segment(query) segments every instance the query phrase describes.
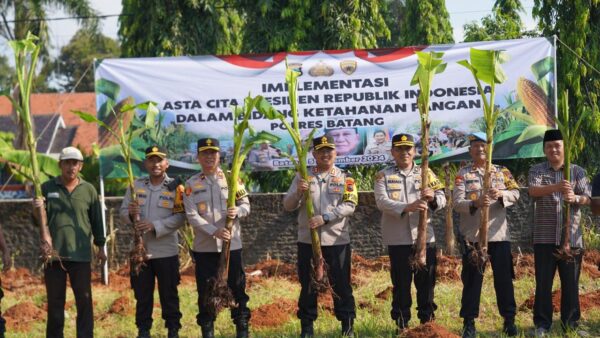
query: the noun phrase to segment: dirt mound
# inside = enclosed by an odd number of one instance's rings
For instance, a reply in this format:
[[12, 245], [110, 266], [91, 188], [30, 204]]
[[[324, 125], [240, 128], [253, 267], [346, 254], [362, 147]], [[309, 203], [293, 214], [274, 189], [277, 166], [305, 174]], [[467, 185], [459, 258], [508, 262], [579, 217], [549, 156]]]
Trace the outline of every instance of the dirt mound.
[[420, 338], [458, 338], [459, 336], [451, 332], [447, 329], [433, 322], [429, 322], [405, 331], [399, 337]]
[[325, 311], [332, 313], [334, 313], [334, 307], [332, 294], [329, 292], [325, 292], [327, 293], [323, 293], [319, 294], [318, 299], [318, 306]]
[[291, 281], [298, 281], [297, 273], [295, 265], [283, 262], [277, 259], [267, 259], [256, 264], [248, 266], [245, 270], [247, 274], [249, 280], [259, 279], [274, 277], [278, 277], [285, 278]]
[[95, 315], [95, 320], [105, 320], [112, 317], [115, 314], [123, 316], [130, 316], [134, 314], [134, 305], [132, 301], [129, 297], [125, 296], [121, 296], [114, 300], [110, 307], [106, 312], [101, 314]]
[[[591, 309], [600, 307], [600, 290], [596, 290], [591, 292], [579, 295], [580, 309], [582, 312]], [[553, 312], [557, 313], [560, 312], [561, 292], [560, 288], [552, 292], [552, 298]], [[534, 295], [533, 295], [525, 301], [519, 308], [520, 311], [525, 311], [533, 309], [534, 301]]]
[[583, 271], [593, 278], [600, 278], [600, 252], [596, 250], [589, 250], [584, 253], [583, 261], [582, 266]]
[[108, 311], [109, 313], [122, 315], [125, 316], [132, 314], [133, 314], [133, 306], [132, 302], [130, 298], [126, 296], [122, 296], [113, 301]]
[[33, 276], [28, 269], [24, 268], [17, 268], [2, 273], [2, 287], [6, 290], [12, 291], [18, 289], [28, 286], [37, 285], [43, 285], [43, 279], [38, 276]]
[[287, 322], [296, 309], [296, 303], [294, 300], [279, 298], [272, 303], [261, 306], [253, 310], [252, 311], [250, 322], [252, 327], [260, 328], [269, 327], [277, 327]]
[[391, 298], [392, 296], [393, 288], [392, 286], [388, 286], [387, 288], [377, 294], [376, 295], [375, 297], [379, 299], [386, 300]]
[[29, 331], [31, 323], [39, 321], [42, 321], [46, 319], [46, 312], [31, 302], [27, 301], [15, 305], [7, 309], [3, 314], [3, 315], [7, 322], [7, 326], [9, 331]]
[[390, 264], [388, 256], [383, 256], [372, 259], [367, 259], [357, 254], [352, 254], [352, 275], [357, 273], [366, 271], [375, 272], [383, 270], [389, 270]]
[[461, 259], [457, 257], [440, 255], [437, 258], [437, 265], [436, 274], [437, 280], [442, 282], [447, 281], [460, 281], [461, 264]]
[[515, 272], [515, 278], [518, 279], [529, 276], [535, 276], [535, 270], [534, 259], [533, 255], [529, 254], [522, 255], [522, 254], [515, 253], [513, 256], [513, 264]]

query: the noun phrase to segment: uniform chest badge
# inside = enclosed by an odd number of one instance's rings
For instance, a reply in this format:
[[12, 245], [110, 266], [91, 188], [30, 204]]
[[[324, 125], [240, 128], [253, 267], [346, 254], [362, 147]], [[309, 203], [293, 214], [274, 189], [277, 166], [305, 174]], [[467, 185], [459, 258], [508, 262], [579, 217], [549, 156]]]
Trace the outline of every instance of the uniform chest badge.
[[469, 199], [473, 201], [475, 201], [477, 198], [477, 193], [474, 192], [470, 194]]

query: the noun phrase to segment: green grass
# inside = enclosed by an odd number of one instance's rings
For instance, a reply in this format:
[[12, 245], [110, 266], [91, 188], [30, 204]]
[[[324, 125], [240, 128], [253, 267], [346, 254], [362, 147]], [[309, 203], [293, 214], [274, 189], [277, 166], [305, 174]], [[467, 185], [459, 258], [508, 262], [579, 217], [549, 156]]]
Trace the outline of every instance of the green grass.
[[[393, 337], [395, 328], [389, 314], [391, 306], [391, 299], [381, 300], [374, 296], [391, 285], [388, 270], [373, 272], [366, 272], [354, 277], [354, 293], [357, 304], [366, 304], [365, 308], [358, 308], [355, 331], [357, 337]], [[462, 286], [460, 282], [437, 282], [435, 300], [438, 306], [436, 313], [436, 322], [459, 335], [462, 325], [462, 321], [459, 315]], [[483, 287], [479, 317], [475, 323], [480, 337], [501, 337], [502, 320], [498, 313], [490, 270], [488, 269]], [[255, 284], [249, 289], [250, 300], [249, 307], [254, 308], [270, 303], [279, 298], [296, 300], [299, 292], [299, 284], [280, 278], [271, 278]], [[197, 294], [193, 283], [179, 286], [182, 314], [183, 312], [181, 337], [199, 337], [201, 331], [195, 322]], [[103, 320], [95, 320], [95, 337], [135, 337], [136, 332], [134, 315], [128, 316], [112, 315]], [[45, 291], [43, 285], [26, 287], [32, 291], [7, 292], [2, 304], [3, 311], [15, 304], [25, 301], [31, 301], [40, 307], [45, 301]], [[292, 312], [288, 322], [278, 327], [261, 329], [251, 328], [253, 337], [298, 337], [300, 327], [299, 321]], [[96, 303], [95, 310], [96, 315], [105, 313], [115, 299], [125, 294], [133, 300], [133, 292], [129, 289], [119, 292], [106, 287], [94, 285], [93, 296]], [[340, 324], [333, 315], [321, 309], [315, 328], [317, 337], [340, 337]], [[600, 336], [600, 303], [597, 307], [583, 312], [581, 323], [592, 336]], [[532, 277], [525, 277], [515, 281], [515, 296], [518, 307], [533, 294], [535, 284]], [[231, 322], [229, 311], [225, 311], [218, 316], [215, 333], [219, 337], [235, 337], [235, 327]], [[517, 312], [516, 320], [522, 337], [532, 336], [533, 326], [531, 310]], [[7, 337], [44, 337], [45, 321], [41, 321], [31, 324], [29, 332], [8, 332]], [[75, 305], [66, 310], [65, 337], [75, 337]], [[580, 293], [585, 293], [600, 289], [600, 279], [594, 280], [583, 273], [580, 285]], [[160, 308], [154, 308], [154, 316], [153, 337], [165, 337], [167, 333], [160, 315]], [[563, 337], [558, 314], [554, 314], [552, 337]], [[415, 305], [413, 305], [412, 325], [417, 325]], [[72, 293], [68, 291], [67, 301], [73, 301]], [[566, 337], [577, 337], [571, 331]], [[413, 287], [413, 304], [416, 300]], [[157, 293], [154, 302], [159, 303]], [[555, 288], [559, 285], [556, 277]]]

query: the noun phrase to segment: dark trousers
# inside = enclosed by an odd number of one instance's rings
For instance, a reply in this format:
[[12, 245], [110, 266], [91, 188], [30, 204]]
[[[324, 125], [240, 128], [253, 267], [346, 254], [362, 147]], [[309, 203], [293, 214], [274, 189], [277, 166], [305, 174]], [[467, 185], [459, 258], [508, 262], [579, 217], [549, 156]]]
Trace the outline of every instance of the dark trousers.
[[428, 244], [426, 251], [426, 265], [424, 269], [418, 271], [410, 267], [410, 260], [413, 255], [415, 250], [413, 245], [392, 245], [388, 246], [388, 252], [390, 259], [393, 294], [391, 316], [394, 321], [400, 321], [406, 326], [410, 320], [411, 316], [410, 308], [412, 304], [411, 291], [411, 285], [414, 274], [414, 282], [417, 292], [417, 314], [419, 319], [423, 323], [433, 320], [435, 318], [434, 311], [438, 308], [434, 301], [434, 290], [436, 278], [436, 270], [437, 262], [435, 245]]
[[[198, 302], [199, 312], [197, 316], [197, 324], [201, 326], [215, 321], [215, 317], [206, 311], [206, 306], [203, 302], [203, 297], [208, 290], [207, 285], [209, 279], [217, 276], [217, 272], [220, 253], [216, 252], [193, 252], [194, 258], [196, 263], [195, 270], [196, 280], [198, 295]], [[230, 259], [228, 275], [228, 285], [238, 306], [231, 310], [231, 317], [235, 324], [241, 321], [247, 321], [250, 317], [250, 311], [247, 305], [249, 298], [245, 291], [246, 282], [245, 273], [243, 269], [242, 249], [230, 251]]]
[[536, 284], [534, 308], [534, 323], [536, 328], [543, 328], [549, 330], [552, 323], [552, 286], [555, 273], [558, 267], [561, 286], [561, 321], [564, 326], [573, 327], [577, 327], [580, 316], [580, 310], [578, 289], [582, 258], [583, 253], [577, 254], [571, 262], [558, 259], [554, 255], [560, 247], [550, 244], [534, 244], [535, 276]]
[[[488, 242], [488, 252], [491, 265], [493, 271], [494, 285], [498, 309], [501, 316], [507, 320], [513, 320], [516, 314], [516, 304], [514, 294], [513, 280], [515, 276], [512, 262], [511, 243], [507, 241], [500, 242]], [[473, 319], [478, 317], [479, 313], [480, 298], [485, 268], [482, 272], [480, 268], [471, 263], [469, 255], [476, 248], [469, 246], [462, 258], [462, 269], [461, 278], [463, 285], [461, 304], [460, 317], [467, 319]]]
[[[0, 312], [0, 337], [4, 337], [5, 331], [6, 333], [6, 321], [2, 316]], [[1, 303], [2, 298], [3, 300], [4, 294], [3, 289], [2, 289], [0, 285], [0, 305]], [[1, 285], [1, 280], [0, 283]]]
[[146, 267], [144, 265], [137, 276], [132, 270], [131, 279], [131, 283], [136, 300], [136, 324], [139, 329], [150, 330], [152, 326], [152, 314], [154, 302], [154, 298], [155, 278], [158, 283], [158, 290], [162, 311], [162, 317], [165, 321], [165, 328], [179, 330], [181, 327], [180, 320], [182, 315], [179, 309], [179, 300], [177, 287], [180, 281], [179, 266], [179, 258], [177, 255], [171, 257], [151, 259], [146, 262]]
[[44, 274], [48, 305], [48, 317], [46, 331], [46, 338], [62, 338], [64, 335], [64, 311], [66, 294], [67, 276], [69, 278], [75, 299], [77, 312], [76, 325], [77, 337], [82, 338], [93, 337], [93, 328], [94, 324], [91, 285], [91, 269], [90, 262], [79, 262], [61, 261], [65, 269], [64, 271], [59, 262], [55, 261], [47, 265], [44, 270]]
[[[345, 245], [322, 246], [322, 254], [328, 268], [327, 273], [328, 278], [334, 293], [333, 299], [335, 316], [340, 321], [344, 321], [356, 318], [355, 302], [351, 285], [351, 248], [349, 243]], [[318, 294], [314, 287], [311, 287], [312, 253], [312, 244], [298, 243], [298, 257], [297, 264], [298, 274], [301, 286], [301, 290], [298, 302], [298, 310], [297, 315], [299, 319], [314, 321], [318, 317], [317, 302]]]

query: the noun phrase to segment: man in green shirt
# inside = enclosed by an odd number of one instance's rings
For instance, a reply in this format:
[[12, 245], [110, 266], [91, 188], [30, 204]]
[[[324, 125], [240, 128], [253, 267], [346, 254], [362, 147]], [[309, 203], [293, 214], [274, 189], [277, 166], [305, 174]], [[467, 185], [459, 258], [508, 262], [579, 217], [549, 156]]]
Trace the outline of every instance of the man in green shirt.
[[91, 289], [91, 238], [93, 234], [94, 243], [99, 249], [96, 258], [101, 264], [107, 259], [103, 249], [105, 237], [101, 216], [101, 209], [96, 189], [89, 183], [80, 178], [79, 174], [83, 166], [83, 157], [80, 151], [72, 146], [62, 149], [59, 159], [60, 176], [50, 179], [42, 185], [43, 198], [34, 198], [34, 207], [45, 206], [47, 217], [47, 226], [41, 229], [42, 253], [48, 247], [55, 250], [60, 260], [54, 259], [45, 267], [44, 272], [48, 303], [48, 315], [46, 337], [63, 337], [64, 325], [64, 309], [66, 293], [66, 281], [68, 275], [75, 298], [77, 311], [76, 327], [78, 337], [93, 337], [93, 309]]

